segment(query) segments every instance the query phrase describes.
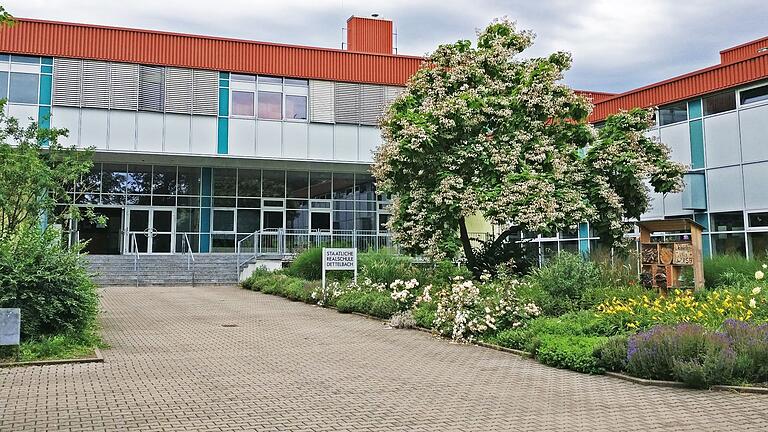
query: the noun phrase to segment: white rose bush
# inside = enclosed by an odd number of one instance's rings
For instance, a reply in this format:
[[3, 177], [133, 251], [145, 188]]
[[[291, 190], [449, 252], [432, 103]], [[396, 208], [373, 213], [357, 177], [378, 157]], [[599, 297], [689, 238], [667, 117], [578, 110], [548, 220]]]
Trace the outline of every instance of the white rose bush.
[[[511, 21], [498, 20], [479, 33], [476, 47], [467, 40], [439, 46], [409, 80], [406, 90], [392, 103], [380, 123], [384, 142], [377, 151], [373, 170], [379, 190], [395, 196], [389, 225], [398, 244], [408, 252], [436, 258], [456, 258], [462, 251], [476, 277], [480, 275], [466, 225], [466, 217], [480, 214], [491, 223], [504, 227], [516, 226], [531, 232], [553, 232], [588, 221], [604, 236], [622, 245], [625, 218], [636, 218], [648, 208], [648, 185], [656, 192], [680, 191], [685, 167], [669, 160], [669, 148], [642, 135], [651, 119], [649, 110], [634, 110], [609, 117], [600, 131], [586, 121], [593, 107], [589, 101], [560, 82], [571, 63], [570, 55], [561, 51], [544, 58], [520, 58], [520, 53], [532, 45], [533, 33], [517, 30]], [[513, 231], [505, 230], [493, 241], [502, 243]]]

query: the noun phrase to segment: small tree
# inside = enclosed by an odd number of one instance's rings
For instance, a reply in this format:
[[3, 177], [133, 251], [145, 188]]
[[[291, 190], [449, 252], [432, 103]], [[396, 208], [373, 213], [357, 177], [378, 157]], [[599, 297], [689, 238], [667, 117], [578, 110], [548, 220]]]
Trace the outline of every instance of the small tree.
[[517, 55], [532, 44], [533, 33], [517, 30], [512, 22], [500, 19], [479, 33], [476, 48], [467, 40], [439, 46], [410, 79], [406, 90], [390, 107], [381, 122], [384, 143], [377, 152], [373, 169], [380, 191], [393, 194], [393, 216], [389, 223], [397, 242], [409, 253], [424, 253], [434, 258], [455, 257], [461, 250], [476, 275], [483, 266], [477, 264], [466, 223], [467, 216], [480, 214], [493, 224], [509, 228], [492, 241], [499, 246], [509, 239], [513, 224], [522, 230], [552, 233], [588, 221], [603, 235], [620, 245], [626, 228], [623, 220], [640, 216], [649, 206], [647, 180], [657, 192], [678, 191], [682, 185], [683, 166], [669, 160], [669, 148], [642, 135], [650, 123], [648, 110], [627, 111], [610, 117], [599, 131], [586, 121], [592, 109], [590, 102], [559, 82], [571, 63], [570, 54], [559, 52], [544, 58], [521, 59]]
[[[68, 224], [71, 220], [78, 220], [84, 217], [103, 223], [105, 218], [95, 215], [91, 207], [79, 207], [75, 205], [77, 198], [72, 191], [75, 184], [93, 168], [92, 157], [92, 149], [78, 150], [73, 147], [67, 148], [58, 144], [58, 138], [67, 134], [67, 130], [54, 128], [40, 129], [35, 121], [23, 127], [17, 119], [5, 115], [2, 109], [4, 102], [0, 100], [0, 242], [9, 235], [29, 226], [40, 223], [42, 217], [51, 224], [56, 223]], [[90, 191], [80, 190], [79, 194]]]

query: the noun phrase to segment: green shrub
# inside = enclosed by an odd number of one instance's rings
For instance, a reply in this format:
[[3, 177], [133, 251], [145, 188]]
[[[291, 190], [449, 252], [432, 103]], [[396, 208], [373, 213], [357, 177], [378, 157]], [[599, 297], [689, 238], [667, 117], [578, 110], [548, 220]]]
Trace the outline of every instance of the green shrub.
[[473, 276], [469, 269], [447, 260], [443, 260], [437, 262], [425, 264], [419, 267], [421, 275], [417, 278], [423, 286], [430, 284], [436, 287], [449, 285], [454, 278], [458, 276], [466, 280], [471, 280]]
[[727, 254], [725, 255], [717, 255], [705, 258], [703, 263], [704, 267], [704, 271], [705, 285], [709, 288], [713, 288], [727, 286], [737, 286], [746, 283], [753, 283], [755, 271], [761, 270], [762, 262], [745, 258], [744, 256]]
[[322, 248], [318, 247], [314, 247], [305, 250], [297, 255], [285, 271], [288, 275], [309, 280], [318, 280], [322, 279]]
[[606, 301], [614, 299], [623, 300], [627, 300], [633, 298], [640, 298], [644, 295], [653, 300], [657, 295], [655, 291], [646, 289], [638, 284], [617, 286], [607, 286], [603, 285], [588, 287], [583, 293], [580, 302], [581, 309], [591, 309]]
[[532, 334], [539, 335], [547, 334], [562, 335], [593, 336], [611, 336], [622, 332], [622, 329], [616, 327], [611, 323], [591, 311], [579, 311], [565, 314], [559, 317], [540, 317], [533, 320], [528, 324], [527, 328]]
[[619, 335], [608, 338], [594, 350], [594, 355], [598, 360], [599, 366], [609, 371], [619, 372], [626, 370], [628, 343], [628, 337], [624, 335]]
[[358, 255], [358, 264], [359, 268], [358, 279], [369, 279], [374, 283], [389, 285], [392, 282], [398, 279], [404, 280], [415, 279], [419, 279], [420, 273], [416, 267], [411, 263], [411, 258], [401, 255], [397, 255], [388, 250], [382, 250], [362, 253]]
[[61, 248], [58, 230], [50, 229], [43, 232], [37, 227], [32, 227], [8, 236], [0, 242], [0, 308], [20, 308], [22, 316], [21, 333], [22, 339], [26, 341], [37, 338], [61, 334], [77, 335], [89, 330], [94, 326], [98, 308], [98, 296], [95, 285], [89, 277], [85, 257], [79, 254], [79, 249], [69, 251]]
[[531, 351], [533, 347], [532, 343], [534, 335], [528, 328], [519, 328], [517, 329], [508, 329], [500, 331], [489, 339], [488, 341], [503, 347], [527, 351]]
[[528, 293], [533, 301], [540, 307], [545, 315], [556, 316], [578, 309], [583, 293], [590, 287], [600, 286], [601, 278], [599, 269], [594, 263], [574, 254], [564, 252], [556, 256], [541, 268], [534, 271], [528, 279], [532, 291]]
[[398, 310], [397, 305], [388, 293], [384, 292], [364, 291], [353, 291], [340, 295], [336, 301], [336, 306], [339, 311], [344, 313], [355, 312], [366, 314], [381, 318], [388, 319]]
[[412, 312], [413, 317], [417, 325], [423, 328], [431, 329], [434, 323], [437, 306], [435, 302], [425, 302], [418, 305]]
[[604, 369], [600, 365], [597, 358], [594, 355], [595, 348], [605, 342], [606, 337], [582, 336], [543, 335], [538, 337], [535, 356], [541, 363], [560, 368], [570, 369], [575, 371], [593, 374], [599, 374], [604, 373]]
[[260, 271], [253, 274], [247, 279], [241, 283], [244, 288], [268, 294], [283, 296], [291, 300], [313, 304], [317, 302], [312, 296], [313, 291], [320, 286], [320, 282], [316, 281], [308, 281], [304, 279], [294, 277], [278, 272]]

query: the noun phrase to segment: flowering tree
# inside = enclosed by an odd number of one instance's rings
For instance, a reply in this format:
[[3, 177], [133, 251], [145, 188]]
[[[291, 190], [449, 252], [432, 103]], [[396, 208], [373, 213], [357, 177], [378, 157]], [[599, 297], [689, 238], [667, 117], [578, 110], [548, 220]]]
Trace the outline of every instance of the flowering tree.
[[544, 58], [521, 58], [517, 55], [532, 44], [533, 34], [527, 31], [517, 31], [513, 22], [498, 20], [479, 33], [476, 47], [466, 40], [438, 47], [409, 81], [406, 91], [392, 103], [381, 123], [385, 141], [376, 154], [373, 170], [379, 190], [393, 194], [393, 216], [389, 222], [397, 242], [410, 253], [424, 253], [435, 258], [454, 257], [462, 250], [471, 269], [478, 269], [465, 221], [468, 216], [480, 214], [493, 224], [509, 228], [493, 241], [501, 245], [510, 236], [513, 225], [529, 231], [554, 232], [588, 220], [602, 235], [619, 242], [624, 232], [623, 219], [637, 217], [649, 207], [647, 180], [657, 193], [675, 191], [681, 188], [684, 166], [670, 161], [667, 147], [642, 135], [650, 121], [649, 111], [633, 110], [610, 117], [599, 131], [585, 121], [593, 108], [589, 101], [559, 82], [571, 63], [570, 54], [558, 52]]

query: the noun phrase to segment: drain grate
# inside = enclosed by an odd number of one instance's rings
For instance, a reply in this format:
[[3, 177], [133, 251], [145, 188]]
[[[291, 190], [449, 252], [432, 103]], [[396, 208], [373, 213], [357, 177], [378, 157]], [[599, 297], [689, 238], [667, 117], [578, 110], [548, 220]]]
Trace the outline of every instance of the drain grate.
[[234, 327], [238, 327], [238, 325], [236, 324], [222, 324], [222, 327], [229, 328]]

